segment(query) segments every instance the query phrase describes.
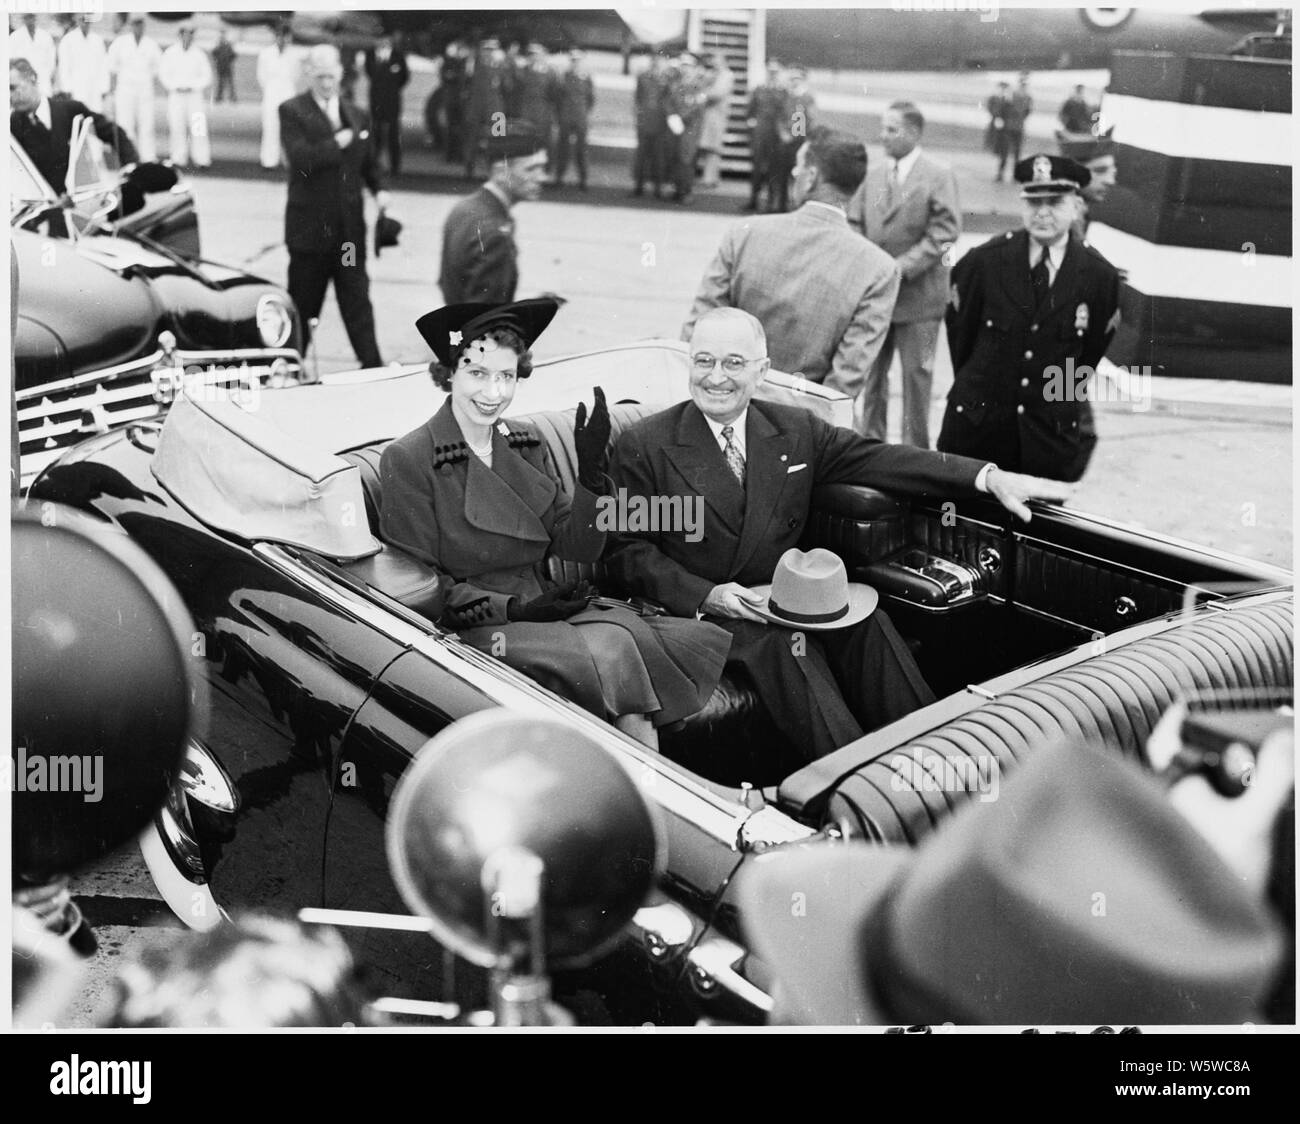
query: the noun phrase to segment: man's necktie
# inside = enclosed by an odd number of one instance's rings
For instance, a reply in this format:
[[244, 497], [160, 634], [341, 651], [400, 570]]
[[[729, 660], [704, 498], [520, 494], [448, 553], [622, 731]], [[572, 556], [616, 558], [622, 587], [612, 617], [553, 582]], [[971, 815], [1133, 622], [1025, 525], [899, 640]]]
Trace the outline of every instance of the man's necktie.
[[745, 460], [734, 440], [734, 426], [726, 425], [721, 431], [726, 443], [724, 452], [727, 463], [733, 474], [743, 489], [745, 482]]
[[899, 183], [898, 178], [898, 167], [897, 162], [891, 162], [887, 182], [887, 192], [886, 205], [889, 209], [895, 206], [898, 196]]
[[1047, 304], [1050, 296], [1051, 282], [1047, 259], [1048, 255], [1045, 250], [1041, 255], [1037, 263], [1031, 270], [1031, 287], [1035, 297], [1036, 306], [1041, 309]]

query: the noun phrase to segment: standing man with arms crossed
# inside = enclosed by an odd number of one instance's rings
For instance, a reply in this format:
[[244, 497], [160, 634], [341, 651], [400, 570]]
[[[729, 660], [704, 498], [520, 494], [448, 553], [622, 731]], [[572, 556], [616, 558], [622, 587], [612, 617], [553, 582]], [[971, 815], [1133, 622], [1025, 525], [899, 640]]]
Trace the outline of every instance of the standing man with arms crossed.
[[367, 116], [339, 96], [342, 66], [337, 49], [329, 44], [312, 47], [305, 63], [311, 89], [279, 106], [281, 135], [289, 166], [285, 240], [290, 256], [287, 287], [304, 321], [304, 351], [309, 343], [311, 319], [318, 317], [331, 281], [351, 344], [362, 367], [381, 367], [366, 269], [366, 228], [362, 187], [369, 187], [381, 212], [388, 208], [389, 197], [373, 156]]
[[855, 233], [848, 225], [845, 208], [865, 177], [867, 162], [865, 146], [858, 139], [823, 126], [814, 128], [797, 155], [792, 190], [795, 212], [740, 220], [728, 230], [715, 257], [703, 277], [681, 336], [689, 340], [696, 321], [711, 308], [740, 308], [759, 319], [770, 343], [772, 361], [777, 369], [828, 386], [855, 399], [884, 342], [898, 291], [898, 268], [888, 254]]
[[912, 102], [899, 101], [890, 106], [882, 119], [881, 138], [887, 160], [872, 167], [848, 207], [849, 224], [894, 258], [900, 271], [900, 288], [888, 333], [866, 380], [861, 399], [863, 434], [878, 440], [886, 440], [889, 372], [895, 349], [899, 353], [902, 369], [903, 411], [902, 442], [924, 448], [930, 446], [928, 424], [935, 352], [948, 292], [948, 256], [962, 229], [955, 177], [950, 169], [922, 153], [920, 143], [925, 118]]
[[1012, 474], [980, 461], [873, 441], [821, 420], [805, 409], [752, 400], [770, 365], [762, 325], [738, 309], [715, 309], [700, 317], [689, 339], [691, 399], [626, 429], [616, 445], [609, 474], [630, 497], [704, 497], [705, 537], [695, 542], [673, 529], [618, 533], [606, 548], [607, 571], [626, 592], [653, 600], [677, 616], [703, 615], [733, 635], [729, 661], [743, 666], [767, 704], [773, 721], [810, 761], [934, 700], [904, 641], [881, 610], [841, 631], [803, 631], [806, 647], [792, 644], [792, 632], [766, 623], [753, 607], [759, 601], [751, 587], [770, 582], [779, 558], [800, 541], [809, 516], [814, 486], [838, 482], [862, 484], [914, 495], [959, 496], [989, 492], [1022, 519], [1029, 519], [1027, 499], [1065, 499], [1068, 486]]
[[1079, 194], [1090, 180], [1087, 170], [1069, 158], [1037, 154], [1018, 163], [1014, 175], [1021, 185], [1023, 229], [996, 237], [967, 253], [953, 269], [946, 323], [955, 377], [937, 446], [941, 451], [993, 460], [1009, 469], [1064, 481], [1078, 481], [1084, 473], [1096, 442], [1089, 385], [1119, 322], [1119, 274], [1096, 250], [1071, 234]]

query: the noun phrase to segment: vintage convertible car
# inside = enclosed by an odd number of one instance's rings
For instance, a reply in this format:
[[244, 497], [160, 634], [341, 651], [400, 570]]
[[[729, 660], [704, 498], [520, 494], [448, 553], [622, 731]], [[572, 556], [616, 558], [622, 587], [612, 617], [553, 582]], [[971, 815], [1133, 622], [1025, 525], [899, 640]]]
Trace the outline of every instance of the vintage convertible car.
[[19, 267], [18, 318], [14, 334], [15, 382], [24, 485], [60, 452], [86, 436], [131, 421], [160, 415], [183, 385], [239, 386], [247, 393], [309, 379], [301, 357], [301, 330], [292, 300], [283, 289], [251, 274], [202, 259], [193, 196], [182, 183], [165, 188], [175, 172], [161, 165], [138, 165], [117, 173], [106, 168], [92, 135], [73, 134], [69, 180], [62, 197], [46, 182], [11, 135], [9, 169], [12, 244]]
[[[906, 846], [920, 842], [961, 803], [1064, 734], [1140, 759], [1147, 734], [1174, 697], [1200, 688], [1289, 689], [1294, 674], [1290, 574], [1059, 506], [1039, 506], [1026, 526], [988, 499], [918, 501], [844, 484], [820, 488], [806, 541], [838, 551], [855, 579], [873, 583], [939, 697], [937, 702], [808, 765], [777, 739], [753, 684], [728, 677], [703, 711], [662, 735], [660, 756], [434, 624], [442, 598], [438, 575], [376, 537], [383, 497], [376, 465], [385, 443], [434, 411], [440, 397], [421, 370], [379, 378], [360, 375], [263, 397], [255, 413], [228, 403], [182, 401], [168, 416], [90, 439], [43, 471], [28, 500], [65, 502], [111, 523], [139, 543], [178, 588], [198, 628], [193, 649], [210, 683], [211, 715], [162, 828], [168, 852], [220, 907], [307, 906], [406, 914], [384, 861], [383, 820], [397, 780], [424, 742], [459, 717], [496, 706], [550, 714], [586, 731], [634, 773], [663, 815], [668, 863], [656, 897], [640, 909], [621, 949], [595, 967], [557, 979], [557, 993], [589, 1020], [691, 1022], [703, 1010], [728, 1020], [759, 1021], [771, 1007], [769, 979], [743, 945], [730, 888], [737, 871], [755, 853], [825, 837]], [[575, 471], [571, 409], [556, 409], [599, 381], [612, 403], [614, 431], [687, 394], [684, 345], [653, 341], [539, 364], [514, 404], [542, 433], [568, 487]], [[358, 928], [351, 937], [388, 994], [427, 999], [473, 991], [473, 971], [423, 937]], [[835, 417], [845, 400], [776, 375], [770, 393], [802, 398]], [[575, 564], [554, 560], [555, 573], [574, 574]]]

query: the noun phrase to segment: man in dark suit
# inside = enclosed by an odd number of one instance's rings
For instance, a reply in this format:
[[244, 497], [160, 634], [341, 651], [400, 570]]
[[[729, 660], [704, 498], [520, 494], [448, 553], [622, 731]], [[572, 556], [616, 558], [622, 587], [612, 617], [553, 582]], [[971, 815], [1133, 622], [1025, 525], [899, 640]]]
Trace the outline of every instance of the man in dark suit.
[[760, 191], [766, 189], [766, 209], [775, 210], [781, 189], [775, 178], [779, 172], [782, 146], [791, 140], [789, 93], [784, 81], [780, 63], [775, 59], [769, 59], [767, 65], [767, 80], [751, 92], [746, 111], [747, 122], [751, 130], [751, 153], [752, 163], [750, 199], [744, 210], [758, 211]]
[[873, 441], [823, 421], [802, 408], [750, 400], [770, 366], [762, 325], [739, 309], [716, 309], [699, 318], [690, 341], [690, 401], [653, 416], [623, 432], [615, 448], [610, 475], [630, 498], [703, 497], [706, 508], [704, 538], [693, 542], [681, 531], [618, 532], [606, 550], [608, 571], [626, 592], [656, 601], [676, 616], [705, 615], [733, 634], [730, 660], [744, 667], [768, 705], [773, 721], [811, 760], [934, 699], [906, 646], [881, 610], [854, 626], [837, 631], [793, 633], [767, 624], [754, 610], [753, 586], [770, 582], [780, 556], [799, 542], [809, 515], [813, 486], [835, 482], [858, 483], [911, 494], [956, 496], [988, 491], [1023, 519], [1029, 518], [1027, 499], [1065, 499], [1068, 486], [1003, 472], [985, 462]]
[[288, 160], [288, 200], [286, 212], [286, 243], [290, 258], [287, 287], [298, 308], [304, 327], [304, 349], [309, 341], [310, 321], [319, 315], [331, 280], [351, 345], [363, 367], [381, 367], [366, 269], [366, 228], [362, 187], [369, 187], [381, 212], [388, 208], [389, 197], [374, 158], [367, 116], [339, 95], [342, 68], [337, 47], [322, 45], [313, 48], [305, 60], [310, 90], [280, 104], [281, 142]]
[[652, 184], [656, 198], [662, 198], [662, 184], [672, 178], [667, 167], [669, 143], [675, 147], [675, 139], [668, 129], [670, 86], [662, 55], [657, 52], [651, 54], [648, 67], [637, 76], [634, 95], [634, 102], [637, 144], [633, 171], [634, 187], [632, 195], [641, 197], [647, 180]]
[[934, 359], [941, 324], [947, 302], [948, 256], [961, 231], [961, 214], [953, 172], [921, 151], [920, 142], [925, 120], [914, 103], [902, 101], [893, 103], [882, 117], [881, 138], [887, 158], [874, 164], [848, 206], [848, 222], [897, 261], [901, 284], [888, 332], [863, 388], [861, 399], [864, 435], [881, 440], [886, 438], [890, 366], [896, 349], [900, 356], [903, 405], [903, 442], [927, 449], [930, 444], [928, 427]]
[[482, 41], [476, 56], [469, 82], [465, 120], [465, 139], [466, 179], [473, 178], [481, 146], [492, 134], [494, 125], [506, 119], [509, 104], [513, 100], [516, 77], [514, 68], [497, 38], [492, 37]]
[[491, 168], [490, 179], [479, 189], [459, 202], [451, 211], [444, 225], [440, 281], [446, 305], [472, 302], [499, 303], [513, 302], [518, 279], [517, 252], [511, 207], [520, 200], [537, 200], [548, 167], [544, 139], [529, 122], [508, 122], [503, 136], [490, 136], [485, 140]]
[[887, 335], [899, 285], [898, 268], [889, 254], [851, 231], [845, 210], [867, 171], [866, 147], [855, 137], [820, 126], [813, 129], [797, 155], [792, 190], [795, 212], [740, 220], [729, 229], [702, 279], [681, 336], [688, 339], [695, 321], [710, 308], [728, 306], [743, 309], [758, 318], [770, 340], [775, 368], [833, 388], [855, 399]]
[[584, 67], [585, 52], [576, 48], [569, 52], [569, 67], [559, 79], [554, 90], [558, 123], [557, 163], [555, 181], [558, 186], [563, 183], [571, 153], [577, 168], [579, 188], [585, 192], [588, 178], [587, 154], [588, 119], [595, 102], [594, 82]]
[[366, 54], [366, 69], [369, 86], [369, 110], [373, 120], [375, 135], [375, 151], [387, 150], [390, 171], [394, 176], [401, 173], [401, 120], [403, 91], [409, 80], [410, 72], [405, 53], [392, 38], [385, 36], [379, 40], [375, 48]]
[[1096, 441], [1090, 401], [1096, 369], [1118, 325], [1119, 274], [1097, 251], [1071, 234], [1079, 192], [1090, 182], [1087, 170], [1069, 158], [1037, 154], [1018, 163], [1014, 174], [1022, 186], [1023, 229], [996, 237], [967, 253], [953, 269], [946, 323], [955, 378], [936, 448], [948, 452], [992, 459], [1010, 468], [1060, 480], [1077, 481], [1083, 476]]
[[[68, 169], [73, 121], [79, 116], [90, 118], [97, 138], [115, 149], [120, 166], [137, 161], [136, 148], [123, 130], [106, 117], [91, 110], [78, 100], [64, 97], [46, 98], [41, 95], [36, 70], [26, 58], [15, 58], [10, 63], [11, 133], [56, 193], [64, 194]], [[51, 215], [51, 235], [60, 236], [67, 232], [62, 214]]]

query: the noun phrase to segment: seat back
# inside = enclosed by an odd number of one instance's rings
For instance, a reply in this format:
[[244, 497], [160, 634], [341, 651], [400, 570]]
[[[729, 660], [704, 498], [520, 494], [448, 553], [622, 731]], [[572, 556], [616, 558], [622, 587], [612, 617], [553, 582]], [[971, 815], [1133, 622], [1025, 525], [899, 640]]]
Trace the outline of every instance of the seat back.
[[[1294, 676], [1293, 600], [1286, 596], [1212, 612], [1124, 643], [1123, 633], [1108, 638], [1106, 652], [997, 694], [995, 699], [902, 744], [889, 738], [889, 727], [794, 774], [781, 785], [782, 802], [801, 814], [831, 822], [846, 820], [856, 833], [887, 841], [917, 843], [958, 805], [977, 794], [988, 796], [991, 769], [1002, 775], [1044, 745], [1072, 736], [1137, 759], [1158, 719], [1177, 697], [1190, 690], [1292, 688]], [[1151, 623], [1134, 627], [1134, 632], [1151, 633]], [[922, 722], [923, 711], [901, 721]], [[871, 741], [883, 743], [873, 752]]]
[[[509, 420], [529, 424], [544, 442], [555, 468], [561, 488], [570, 497], [574, 494], [577, 474], [577, 459], [573, 436], [573, 427], [576, 411], [576, 407], [565, 410], [540, 412]], [[383, 499], [379, 467], [383, 451], [390, 442], [386, 440], [351, 449], [342, 454], [343, 459], [356, 466], [360, 472], [367, 516], [372, 531], [378, 536]], [[636, 403], [620, 403], [609, 406], [611, 428], [610, 449], [624, 430], [641, 419], [657, 412], [657, 408]]]

